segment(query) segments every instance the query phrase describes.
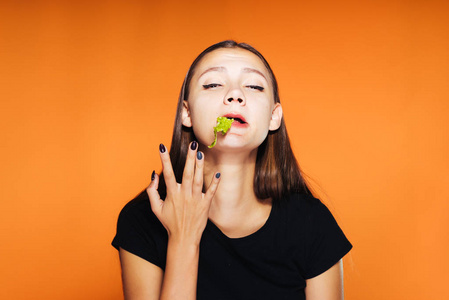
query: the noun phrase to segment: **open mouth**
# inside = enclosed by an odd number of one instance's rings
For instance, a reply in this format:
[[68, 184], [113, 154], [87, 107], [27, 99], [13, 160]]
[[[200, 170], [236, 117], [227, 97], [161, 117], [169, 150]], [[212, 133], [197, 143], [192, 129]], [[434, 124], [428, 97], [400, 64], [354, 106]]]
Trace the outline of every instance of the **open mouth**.
[[246, 124], [247, 123], [240, 118], [234, 118], [234, 121], [238, 122], [242, 124]]
[[227, 114], [223, 116], [226, 117], [229, 119], [234, 119], [234, 121], [239, 123], [240, 124], [247, 124], [247, 123], [243, 116], [242, 116], [238, 114]]

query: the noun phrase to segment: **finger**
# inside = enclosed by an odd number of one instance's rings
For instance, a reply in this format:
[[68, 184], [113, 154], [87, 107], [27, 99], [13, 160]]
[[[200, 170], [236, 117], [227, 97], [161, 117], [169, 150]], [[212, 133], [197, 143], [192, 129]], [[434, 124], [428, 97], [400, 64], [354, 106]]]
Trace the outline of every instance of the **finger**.
[[149, 197], [151, 208], [155, 215], [159, 218], [160, 213], [164, 202], [161, 199], [157, 189], [158, 188], [159, 180], [159, 176], [153, 170], [152, 176], [152, 180], [150, 184], [147, 188], [146, 190]]
[[184, 168], [182, 180], [182, 187], [183, 191], [189, 194], [193, 193], [192, 192], [192, 183], [195, 171], [195, 160], [198, 144], [196, 141], [192, 141], [190, 145], [189, 149], [187, 153], [186, 163]]
[[161, 143], [159, 147], [160, 153], [160, 154], [163, 170], [163, 174], [165, 181], [167, 190], [167, 194], [171, 194], [171, 191], [175, 191], [177, 188], [177, 184], [175, 176], [173, 170], [169, 154], [167, 151], [166, 147], [162, 144]]
[[203, 181], [203, 175], [204, 159], [204, 155], [202, 152], [198, 151], [196, 157], [196, 161], [195, 172], [193, 181], [192, 192], [195, 197], [199, 197], [202, 195]]
[[209, 206], [213, 198], [215, 194], [218, 187], [219, 181], [220, 183], [221, 174], [217, 172], [217, 173], [214, 174], [212, 181], [205, 194], [204, 199], [209, 202]]

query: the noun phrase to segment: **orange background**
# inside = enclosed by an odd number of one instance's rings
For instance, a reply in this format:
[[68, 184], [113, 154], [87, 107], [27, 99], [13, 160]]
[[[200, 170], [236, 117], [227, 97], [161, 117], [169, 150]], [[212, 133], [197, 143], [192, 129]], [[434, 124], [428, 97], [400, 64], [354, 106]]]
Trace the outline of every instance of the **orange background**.
[[446, 1], [285, 1], [126, 1], [38, 1], [0, 1], [1, 198], [0, 211], [0, 299], [122, 299], [118, 252], [110, 246], [120, 208], [149, 183], [151, 171], [160, 168], [157, 149], [160, 142], [170, 143], [176, 100], [186, 71], [197, 54], [211, 44], [229, 38], [250, 43], [262, 52], [271, 64], [279, 81], [286, 122], [300, 165], [319, 187], [318, 193], [331, 208], [355, 248], [345, 259], [345, 299], [449, 299], [447, 286], [449, 231], [449, 135], [449, 5]]

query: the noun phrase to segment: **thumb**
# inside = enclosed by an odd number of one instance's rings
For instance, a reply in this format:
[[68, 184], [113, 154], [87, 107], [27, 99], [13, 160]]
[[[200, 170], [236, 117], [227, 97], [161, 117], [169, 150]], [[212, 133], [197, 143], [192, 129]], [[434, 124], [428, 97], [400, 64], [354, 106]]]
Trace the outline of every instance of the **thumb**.
[[207, 190], [204, 197], [210, 207], [210, 205], [211, 203], [219, 184], [221, 175], [218, 171], [217, 173], [215, 173], [212, 179], [212, 181]]

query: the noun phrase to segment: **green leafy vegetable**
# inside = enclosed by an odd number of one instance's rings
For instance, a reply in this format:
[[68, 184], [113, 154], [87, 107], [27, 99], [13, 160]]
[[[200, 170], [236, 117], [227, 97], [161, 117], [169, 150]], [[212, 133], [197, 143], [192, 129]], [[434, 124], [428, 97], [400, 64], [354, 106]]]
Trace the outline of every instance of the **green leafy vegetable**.
[[231, 126], [234, 121], [235, 120], [231, 118], [229, 119], [226, 117], [218, 117], [217, 120], [217, 124], [214, 128], [214, 134], [215, 138], [212, 144], [207, 147], [211, 148], [214, 147], [216, 145], [217, 141], [217, 134], [218, 132], [222, 132], [222, 135], [225, 135], [227, 131], [231, 128]]

